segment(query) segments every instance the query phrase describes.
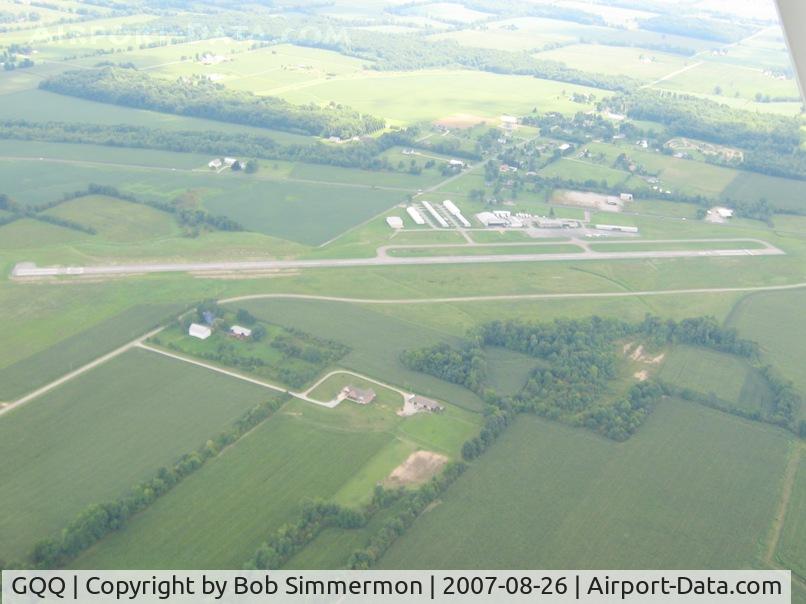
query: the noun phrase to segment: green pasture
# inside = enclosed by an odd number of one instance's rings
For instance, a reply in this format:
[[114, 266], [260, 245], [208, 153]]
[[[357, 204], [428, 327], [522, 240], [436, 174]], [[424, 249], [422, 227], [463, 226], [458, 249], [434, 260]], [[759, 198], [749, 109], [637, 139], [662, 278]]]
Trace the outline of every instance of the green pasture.
[[524, 416], [450, 488], [439, 505], [421, 517], [382, 559], [382, 568], [604, 568], [734, 568], [756, 566], [775, 513], [789, 441], [782, 431], [674, 400], [664, 400], [636, 436], [621, 444], [606, 441], [592, 434]]
[[749, 172], [739, 172], [736, 177], [724, 190], [722, 194], [724, 198], [750, 202], [755, 202], [765, 198], [774, 207], [781, 210], [806, 213], [806, 198], [804, 198], [804, 189], [806, 183], [797, 180], [771, 176]]
[[598, 252], [679, 251], [714, 250], [746, 250], [761, 249], [765, 247], [762, 242], [750, 240], [742, 241], [678, 241], [658, 242], [648, 241], [640, 240], [612, 241], [605, 243], [593, 243], [589, 246], [591, 250]]
[[689, 65], [693, 60], [678, 55], [639, 48], [610, 46], [599, 44], [576, 44], [540, 53], [536, 56], [541, 59], [558, 61], [574, 68], [592, 72], [616, 75], [622, 75], [645, 81], [653, 81]]
[[5, 462], [0, 470], [3, 485], [0, 500], [7, 513], [0, 517], [0, 555], [7, 560], [24, 559], [38, 540], [52, 536], [89, 505], [104, 502], [123, 495], [128, 489], [217, 434], [257, 403], [273, 396], [269, 390], [150, 352], [132, 350], [14, 410], [0, 420], [0, 453]]
[[[806, 507], [806, 450], [801, 446], [799, 465], [796, 473], [781, 535], [776, 554], [777, 559], [784, 567], [793, 571], [793, 578], [796, 574], [800, 579], [806, 577], [806, 516], [803, 512]], [[799, 601], [793, 598], [793, 602]]]
[[326, 103], [332, 101], [345, 104], [361, 111], [384, 117], [396, 124], [408, 124], [426, 121], [432, 121], [459, 115], [498, 119], [501, 114], [526, 114], [537, 105], [543, 111], [556, 111], [571, 114], [591, 108], [588, 104], [575, 103], [569, 98], [573, 93], [593, 94], [599, 99], [609, 96], [610, 92], [565, 83], [522, 76], [502, 75], [483, 72], [434, 70], [433, 71], [364, 73], [359, 77], [334, 78], [325, 82], [305, 83], [279, 90], [279, 95], [295, 103]]
[[610, 167], [570, 158], [563, 158], [546, 166], [539, 171], [539, 175], [544, 178], [551, 178], [555, 177], [582, 183], [589, 180], [593, 180], [598, 184], [604, 182], [609, 187], [620, 186], [630, 177], [628, 173]]
[[503, 395], [512, 396], [517, 394], [523, 389], [531, 373], [541, 362], [533, 357], [503, 348], [495, 347], [484, 349], [488, 367], [488, 374], [487, 381], [494, 390]]
[[707, 94], [753, 100], [757, 94], [797, 99], [800, 95], [794, 78], [780, 79], [759, 69], [710, 61], [704, 61], [695, 67], [664, 80], [658, 87], [669, 90]]

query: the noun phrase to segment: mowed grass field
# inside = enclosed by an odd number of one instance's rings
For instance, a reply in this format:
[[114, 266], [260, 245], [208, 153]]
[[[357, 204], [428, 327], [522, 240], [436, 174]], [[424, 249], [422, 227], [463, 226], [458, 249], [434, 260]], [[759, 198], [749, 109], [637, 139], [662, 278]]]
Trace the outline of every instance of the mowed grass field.
[[[339, 365], [401, 388], [436, 398], [473, 411], [481, 411], [482, 403], [475, 394], [466, 389], [408, 369], [400, 361], [400, 354], [405, 350], [419, 348], [445, 341], [457, 344], [457, 338], [434, 327], [424, 327], [415, 320], [397, 318], [383, 314], [371, 308], [344, 303], [302, 300], [254, 300], [237, 303], [259, 318], [315, 334], [319, 337], [333, 339], [351, 347], [352, 351], [340, 361]], [[353, 285], [360, 288], [361, 280], [356, 278]]]
[[598, 89], [523, 76], [503, 75], [471, 71], [436, 70], [428, 71], [389, 73], [385, 72], [363, 74], [359, 77], [334, 78], [324, 82], [305, 83], [278, 90], [277, 94], [294, 103], [322, 103], [332, 101], [348, 105], [358, 110], [387, 118], [392, 124], [409, 124], [424, 121], [431, 121], [458, 115], [470, 115], [497, 120], [501, 114], [526, 114], [538, 105], [542, 111], [557, 111], [568, 114], [591, 109], [592, 105], [573, 102], [570, 97], [573, 93], [592, 94], [600, 99], [613, 93]]
[[65, 338], [49, 347], [28, 357], [0, 369], [0, 400], [9, 401], [28, 393], [78, 368], [142, 335], [149, 330], [158, 326], [183, 310], [183, 304], [167, 304], [136, 305], [83, 331]]
[[644, 81], [653, 81], [684, 67], [693, 61], [683, 56], [639, 48], [622, 47], [588, 44], [576, 44], [540, 53], [535, 56], [540, 59], [559, 61], [571, 67], [592, 72], [626, 76]]
[[799, 212], [806, 210], [806, 199], [803, 194], [804, 182], [796, 180], [748, 172], [739, 172], [734, 180], [724, 189], [723, 194], [724, 198], [754, 202], [764, 198], [774, 207], [781, 210], [791, 210]]
[[695, 347], [679, 345], [670, 350], [665, 359], [659, 375], [661, 379], [680, 387], [688, 388], [705, 395], [714, 395], [722, 401], [749, 411], [764, 411], [772, 401], [772, 394], [763, 377], [742, 358], [719, 352]]
[[0, 484], [0, 508], [7, 511], [0, 519], [0, 557], [6, 560], [23, 560], [38, 540], [52, 536], [89, 505], [104, 502], [120, 496], [133, 486], [225, 429], [249, 408], [275, 395], [269, 390], [143, 350], [132, 350], [1, 417], [0, 425]]
[[109, 536], [74, 562], [77, 568], [240, 568], [266, 538], [284, 523], [295, 519], [303, 498], [331, 498], [346, 481], [394, 437], [389, 433], [372, 431], [337, 419], [338, 411], [303, 403], [287, 406], [240, 441], [134, 519], [123, 531]]
[[441, 504], [429, 511], [392, 547], [382, 561], [383, 568], [736, 568], [751, 567], [757, 562], [775, 513], [790, 439], [784, 432], [676, 400], [664, 400], [635, 437], [621, 444], [606, 441], [587, 432], [549, 423], [531, 416], [524, 416], [449, 489]]

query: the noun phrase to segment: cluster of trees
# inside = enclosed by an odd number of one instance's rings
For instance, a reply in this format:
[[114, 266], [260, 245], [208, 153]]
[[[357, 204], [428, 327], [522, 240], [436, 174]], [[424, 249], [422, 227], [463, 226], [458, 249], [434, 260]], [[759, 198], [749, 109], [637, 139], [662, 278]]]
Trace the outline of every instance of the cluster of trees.
[[677, 343], [703, 347], [754, 360], [759, 357], [760, 349], [757, 343], [740, 337], [735, 329], [723, 327], [714, 317], [702, 317], [690, 318], [679, 321], [669, 319], [665, 320], [653, 315], [647, 315], [642, 323], [638, 327], [638, 332], [658, 344]]
[[268, 400], [255, 406], [238, 419], [229, 430], [222, 432], [192, 452], [184, 455], [171, 466], [160, 468], [152, 478], [138, 485], [124, 496], [113, 501], [89, 506], [64, 528], [58, 536], [37, 543], [29, 560], [38, 569], [63, 568], [72, 558], [92, 545], [109, 533], [121, 529], [133, 515], [143, 510], [215, 456], [224, 448], [232, 444], [279, 409], [286, 402], [287, 397]]
[[[772, 404], [766, 420], [776, 425], [798, 432], [798, 422], [802, 399], [792, 382], [784, 379], [769, 366], [761, 367], [761, 373], [772, 391]], [[803, 437], [803, 422], [801, 422], [800, 433]]]
[[326, 137], [335, 136], [346, 139], [371, 133], [385, 128], [384, 120], [357, 112], [341, 105], [333, 104], [323, 107], [316, 105], [295, 105], [274, 97], [262, 97], [246, 92], [232, 91], [201, 76], [170, 81], [154, 78], [136, 70], [113, 67], [70, 71], [48, 78], [40, 83], [40, 87], [49, 91], [106, 103], [253, 126]]
[[271, 343], [272, 347], [291, 357], [298, 358], [313, 364], [321, 366], [334, 363], [350, 352], [350, 348], [342, 343], [327, 339], [320, 338], [293, 328], [286, 328], [287, 333], [276, 335]]
[[[806, 179], [806, 153], [801, 148], [800, 122], [797, 118], [737, 109], [706, 99], [678, 93], [643, 89], [602, 101], [600, 109], [609, 108], [626, 114], [635, 119], [658, 122], [666, 126], [670, 134], [694, 138], [716, 143], [735, 146], [746, 150], [742, 167], [765, 174]], [[715, 156], [708, 159], [715, 163], [726, 163]]]
[[[395, 146], [418, 147], [415, 140], [416, 130], [411, 129], [388, 132], [378, 137], [339, 145], [329, 145], [313, 140], [308, 144], [281, 145], [268, 136], [212, 131], [170, 131], [139, 126], [54, 122], [32, 122], [24, 120], [1, 120], [0, 125], [0, 139], [91, 144], [118, 147], [153, 149], [181, 152], [203, 153], [215, 156], [240, 155], [263, 159], [294, 161], [365, 169], [395, 171], [395, 166], [379, 154]], [[251, 170], [247, 161], [246, 172]]]
[[749, 35], [754, 30], [746, 26], [732, 22], [694, 17], [671, 15], [667, 14], [640, 20], [641, 29], [657, 32], [720, 42], [735, 42]]
[[355, 529], [364, 526], [378, 506], [378, 498], [374, 496], [372, 502], [364, 509], [355, 509], [319, 500], [307, 500], [303, 502], [299, 519], [295, 522], [281, 526], [266, 542], [262, 543], [249, 560], [245, 563], [244, 568], [248, 570], [269, 570], [281, 568], [289, 559], [312, 541], [326, 527], [336, 527], [344, 529]]
[[487, 364], [484, 352], [479, 343], [469, 343], [461, 349], [456, 349], [446, 343], [440, 343], [431, 347], [417, 350], [404, 351], [401, 355], [401, 362], [410, 369], [421, 372], [430, 374], [441, 379], [461, 385], [475, 392], [479, 392], [483, 387], [487, 374]]
[[367, 546], [352, 553], [348, 562], [348, 568], [355, 570], [365, 570], [372, 567], [398, 538], [403, 535], [426, 508], [439, 498], [444, 491], [465, 471], [466, 467], [464, 463], [458, 462], [448, 464], [441, 474], [416, 490], [404, 492], [395, 508], [395, 512], [393, 516], [385, 521], [379, 530], [371, 537]]
[[244, 228], [235, 221], [225, 216], [212, 214], [199, 208], [186, 207], [176, 200], [170, 202], [142, 199], [130, 194], [123, 193], [113, 186], [90, 183], [85, 191], [75, 193], [76, 196], [95, 195], [102, 195], [115, 198], [132, 203], [142, 204], [173, 215], [180, 226], [185, 227], [191, 234], [198, 234], [199, 230], [203, 228], [225, 231], [240, 231]]
[[510, 408], [504, 406], [498, 407], [494, 405], [488, 405], [485, 415], [485, 420], [479, 435], [468, 440], [463, 445], [461, 451], [463, 459], [470, 461], [481, 455], [507, 428], [512, 422], [515, 417], [515, 412]]
[[663, 396], [669, 393], [662, 383], [654, 380], [647, 380], [633, 385], [629, 390], [626, 397], [617, 400], [609, 405], [596, 407], [585, 412], [575, 423], [586, 426], [608, 438], [618, 441], [625, 441], [636, 432]]

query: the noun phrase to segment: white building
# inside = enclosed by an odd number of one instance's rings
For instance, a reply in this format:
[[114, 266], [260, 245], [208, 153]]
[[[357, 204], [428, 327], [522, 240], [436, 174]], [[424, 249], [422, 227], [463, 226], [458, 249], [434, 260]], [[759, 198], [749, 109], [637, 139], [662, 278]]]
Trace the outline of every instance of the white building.
[[450, 200], [445, 200], [442, 204], [446, 211], [454, 217], [462, 226], [467, 228], [471, 226], [470, 222], [464, 217], [460, 209]]
[[450, 167], [459, 168], [464, 168], [465, 166], [465, 162], [460, 160], [455, 159], [451, 159], [448, 163]]
[[500, 115], [501, 127], [505, 130], [515, 130], [518, 125], [518, 118], [514, 116], [508, 115]]
[[232, 325], [230, 328], [230, 333], [236, 336], [246, 338], [250, 337], [252, 334], [252, 330], [248, 328], [237, 325]]
[[214, 159], [208, 163], [208, 167], [212, 169], [220, 169], [223, 165], [222, 160], [217, 158], [215, 159]]
[[425, 208], [428, 212], [439, 225], [443, 228], [447, 228], [450, 226], [447, 222], [428, 201], [423, 201], [422, 203]]
[[202, 340], [205, 340], [211, 336], [212, 330], [207, 326], [195, 323], [192, 323], [189, 328], [188, 333], [189, 336]]
[[386, 224], [393, 229], [402, 229], [404, 225], [403, 221], [400, 217], [396, 216], [390, 216], [386, 218]]
[[237, 158], [227, 157], [225, 157], [223, 161], [224, 161], [224, 165], [227, 167], [231, 167], [238, 161]]
[[725, 219], [732, 218], [734, 214], [734, 210], [726, 207], [718, 207], [713, 207], [712, 212], [716, 213], [719, 217]]
[[621, 201], [627, 201], [631, 202], [634, 198], [633, 194], [629, 193], [621, 193], [619, 197]]
[[406, 211], [414, 222], [418, 225], [425, 225], [425, 220], [419, 211], [414, 206], [409, 206]]
[[480, 213], [476, 214], [476, 218], [486, 227], [498, 227], [507, 226], [508, 224], [507, 220], [498, 216], [494, 213], [485, 211]]
[[597, 224], [594, 225], [595, 229], [608, 231], [619, 232], [632, 233], [637, 234], [639, 231], [637, 227], [616, 225]]

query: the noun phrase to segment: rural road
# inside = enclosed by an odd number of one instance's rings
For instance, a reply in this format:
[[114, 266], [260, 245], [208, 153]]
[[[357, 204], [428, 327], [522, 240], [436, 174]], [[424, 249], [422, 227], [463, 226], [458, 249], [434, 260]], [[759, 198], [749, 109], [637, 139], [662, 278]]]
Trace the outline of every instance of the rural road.
[[[731, 293], [745, 293], [801, 289], [806, 288], [806, 282], [785, 285], [683, 289], [665, 290], [569, 293], [518, 294], [410, 299], [368, 299], [306, 294], [278, 293], [246, 295], [217, 300], [219, 304], [228, 304], [250, 300], [267, 299], [287, 299], [312, 300], [364, 304], [422, 304], [555, 299], [573, 299], [637, 297], [669, 295]], [[160, 332], [164, 327], [159, 327], [65, 375], [0, 408], [0, 417], [18, 407], [30, 401], [135, 347], [141, 347], [185, 361], [204, 366], [208, 365], [144, 345], [143, 341]], [[264, 386], [278, 391], [287, 392], [283, 388], [264, 382], [255, 381]], [[290, 394], [307, 400], [308, 392]], [[401, 392], [397, 388], [375, 381], [383, 386]], [[376, 381], [359, 374], [352, 374], [365, 379]], [[209, 365], [213, 370], [226, 372], [219, 368]], [[245, 378], [232, 372], [233, 377]], [[320, 405], [324, 404], [318, 401], [312, 401]]]
[[153, 273], [192, 272], [231, 272], [265, 270], [391, 266], [444, 265], [498, 263], [565, 261], [652, 259], [754, 256], [784, 255], [783, 251], [768, 244], [764, 249], [734, 249], [655, 251], [634, 251], [603, 252], [585, 251], [577, 253], [530, 254], [497, 254], [466, 256], [399, 257], [381, 256], [366, 258], [305, 260], [282, 260], [176, 263], [123, 264], [76, 267], [53, 266], [49, 267], [38, 267], [31, 263], [18, 263], [12, 271], [12, 278], [63, 276], [102, 276]]

